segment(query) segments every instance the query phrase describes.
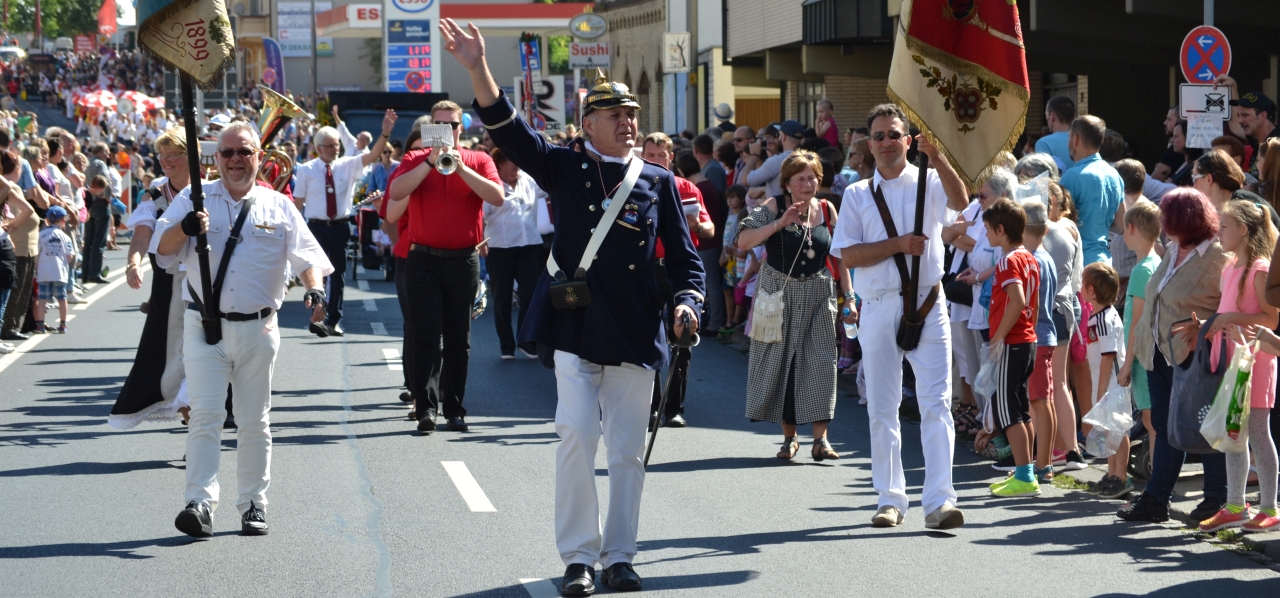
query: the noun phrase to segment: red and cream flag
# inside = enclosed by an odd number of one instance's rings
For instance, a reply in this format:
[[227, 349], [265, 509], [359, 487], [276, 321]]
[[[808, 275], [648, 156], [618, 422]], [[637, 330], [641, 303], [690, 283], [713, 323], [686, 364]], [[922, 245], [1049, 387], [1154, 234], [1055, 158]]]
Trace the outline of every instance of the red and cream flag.
[[888, 96], [904, 109], [916, 127], [931, 134], [964, 180], [972, 186], [1000, 152], [1012, 149], [1024, 128], [1029, 96], [1029, 84], [1017, 6], [1014, 0], [905, 0], [903, 5], [889, 79]]

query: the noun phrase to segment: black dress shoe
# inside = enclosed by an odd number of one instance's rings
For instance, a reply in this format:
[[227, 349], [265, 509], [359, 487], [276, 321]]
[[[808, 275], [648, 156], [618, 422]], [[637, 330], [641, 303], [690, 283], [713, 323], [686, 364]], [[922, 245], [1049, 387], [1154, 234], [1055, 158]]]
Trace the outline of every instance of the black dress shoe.
[[1120, 509], [1117, 513], [1117, 517], [1127, 522], [1151, 522], [1160, 523], [1168, 520], [1168, 504], [1144, 492], [1130, 504]]
[[437, 427], [433, 418], [429, 419], [422, 419], [418, 421], [417, 428], [418, 432], [422, 435], [428, 435], [435, 431]]
[[464, 432], [468, 431], [468, 426], [463, 417], [455, 417], [453, 418], [448, 418], [445, 428], [447, 431], [460, 432]]
[[403, 391], [399, 396], [399, 400], [402, 402], [412, 402], [413, 400], [412, 394], [408, 391]]
[[417, 421], [417, 415], [416, 408], [412, 408], [408, 411], [407, 418], [408, 419], [413, 421]]
[[183, 533], [193, 537], [212, 537], [212, 517], [207, 503], [200, 501], [191, 501], [178, 515], [175, 520], [175, 527]]
[[318, 337], [323, 338], [329, 336], [329, 330], [326, 324], [322, 322], [312, 322], [309, 326], [309, 331], [317, 335]]
[[683, 428], [687, 427], [687, 423], [681, 414], [675, 414], [667, 419], [666, 423], [666, 427], [675, 428]]
[[640, 591], [642, 587], [641, 579], [635, 571], [630, 563], [621, 562], [604, 569], [602, 576], [605, 586], [613, 590], [621, 592]]
[[26, 340], [30, 338], [30, 336], [17, 331], [4, 331], [0, 336], [0, 340], [10, 341], [13, 340]]
[[1225, 506], [1226, 502], [1224, 499], [1214, 498], [1205, 498], [1198, 504], [1196, 508], [1189, 513], [1189, 518], [1194, 522], [1201, 522], [1211, 518]]
[[341, 337], [344, 336], [344, 331], [338, 322], [328, 326], [329, 335]]
[[266, 521], [264, 511], [251, 501], [250, 507], [242, 516], [242, 528], [241, 535], [246, 536], [264, 536], [268, 534], [269, 527]]
[[591, 596], [596, 591], [594, 580], [595, 572], [593, 567], [576, 563], [568, 566], [562, 579], [560, 591], [562, 596], [576, 597]]

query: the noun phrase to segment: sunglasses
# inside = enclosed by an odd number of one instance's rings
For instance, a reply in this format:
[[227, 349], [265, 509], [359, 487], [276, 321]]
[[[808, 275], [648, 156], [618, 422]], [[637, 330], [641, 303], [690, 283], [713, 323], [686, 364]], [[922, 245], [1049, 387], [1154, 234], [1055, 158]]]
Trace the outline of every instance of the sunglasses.
[[886, 134], [885, 132], [877, 132], [871, 135], [871, 139], [878, 142], [884, 141], [886, 137], [894, 141], [900, 140], [905, 135], [902, 132], [894, 130]]
[[446, 122], [436, 122], [433, 124], [445, 124], [449, 125], [453, 129], [457, 130], [462, 123], [451, 121]]
[[1193, 173], [1191, 176], [1192, 180], [1194, 181], [1198, 180], [1203, 177], [1207, 175], [1206, 174], [1200, 173]]
[[740, 143], [750, 141], [750, 139], [748, 138], [736, 138], [736, 137], [732, 140], [736, 143]]
[[218, 154], [224, 159], [230, 159], [237, 155], [243, 158], [249, 157], [255, 154], [257, 150], [248, 148], [241, 148], [239, 149], [219, 149]]

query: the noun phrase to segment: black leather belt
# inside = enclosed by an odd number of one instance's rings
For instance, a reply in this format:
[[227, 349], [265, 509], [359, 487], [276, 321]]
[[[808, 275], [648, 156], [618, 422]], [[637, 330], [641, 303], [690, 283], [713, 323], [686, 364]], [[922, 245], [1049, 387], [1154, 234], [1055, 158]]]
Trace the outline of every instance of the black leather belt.
[[347, 224], [350, 219], [349, 217], [330, 220], [326, 219], [318, 219], [314, 218], [308, 219], [308, 224], [315, 224], [325, 226], [337, 226]]
[[[273, 313], [273, 309], [268, 307], [254, 313], [219, 313], [220, 317], [230, 322], [239, 322], [256, 320], [268, 318]], [[188, 309], [199, 312], [202, 311], [193, 303], [188, 303]]]
[[445, 249], [439, 249], [417, 244], [411, 244], [410, 248], [412, 251], [424, 253], [437, 257], [449, 258], [468, 257], [476, 253], [476, 249], [473, 247], [468, 248], [451, 250]]

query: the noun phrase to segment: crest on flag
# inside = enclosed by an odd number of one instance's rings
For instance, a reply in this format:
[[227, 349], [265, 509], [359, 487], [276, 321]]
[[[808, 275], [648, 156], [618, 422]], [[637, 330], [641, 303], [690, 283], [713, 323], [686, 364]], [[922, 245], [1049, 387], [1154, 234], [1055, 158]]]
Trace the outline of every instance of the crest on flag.
[[137, 13], [139, 21], [138, 42], [146, 54], [191, 77], [197, 86], [209, 90], [219, 85], [222, 75], [234, 60], [234, 40], [224, 0], [138, 0]]
[[887, 94], [902, 108], [916, 127], [931, 134], [962, 178], [973, 187], [1000, 152], [1011, 150], [1024, 129], [1030, 89], [1017, 6], [1013, 0], [905, 0], [897, 32]]

